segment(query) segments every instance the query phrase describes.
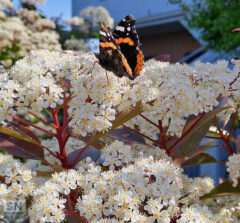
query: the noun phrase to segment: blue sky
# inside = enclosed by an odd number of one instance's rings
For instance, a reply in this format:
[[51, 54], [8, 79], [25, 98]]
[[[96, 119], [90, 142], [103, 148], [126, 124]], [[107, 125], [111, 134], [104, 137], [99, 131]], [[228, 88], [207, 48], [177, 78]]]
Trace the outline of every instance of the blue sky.
[[[43, 15], [49, 17], [47, 18], [58, 16], [61, 14], [63, 14], [63, 17], [61, 18], [66, 19], [71, 18], [71, 0], [46, 0], [46, 4], [44, 6], [40, 6], [38, 7], [40, 12], [42, 12]], [[20, 1], [21, 0], [13, 0], [15, 7], [19, 7]]]

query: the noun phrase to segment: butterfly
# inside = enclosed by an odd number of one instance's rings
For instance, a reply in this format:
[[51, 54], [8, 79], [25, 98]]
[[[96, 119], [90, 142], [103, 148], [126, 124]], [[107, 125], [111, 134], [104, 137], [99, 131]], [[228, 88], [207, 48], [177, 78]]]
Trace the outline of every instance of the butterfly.
[[128, 15], [123, 18], [115, 28], [115, 30], [111, 33], [110, 27], [105, 24], [107, 23], [102, 22], [99, 33], [100, 37], [100, 44], [99, 42], [100, 53], [96, 55], [101, 66], [107, 70], [113, 72], [116, 76], [120, 77], [127, 76], [131, 80], [135, 79], [140, 73], [142, 69], [144, 61], [144, 56], [142, 52], [139, 48], [140, 43], [139, 38], [136, 31], [135, 24], [135, 20], [132, 15]]

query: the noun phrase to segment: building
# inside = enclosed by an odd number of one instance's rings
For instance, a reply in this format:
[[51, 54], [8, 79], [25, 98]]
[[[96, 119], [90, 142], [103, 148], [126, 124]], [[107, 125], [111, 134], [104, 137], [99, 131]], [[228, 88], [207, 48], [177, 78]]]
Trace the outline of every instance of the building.
[[116, 24], [125, 16], [129, 14], [133, 15], [136, 20], [136, 28], [142, 44], [141, 49], [142, 49], [146, 59], [152, 58], [161, 55], [170, 55], [172, 62], [176, 62], [190, 54], [201, 47], [200, 43], [194, 38], [181, 22], [183, 18], [183, 13], [180, 7], [177, 5], [170, 4], [168, 0], [139, 0], [135, 1], [123, 0], [119, 1], [115, 0], [90, 0], [86, 1], [72, 0], [72, 16], [77, 16], [82, 9], [89, 6], [103, 6], [109, 11], [111, 16], [113, 17]]

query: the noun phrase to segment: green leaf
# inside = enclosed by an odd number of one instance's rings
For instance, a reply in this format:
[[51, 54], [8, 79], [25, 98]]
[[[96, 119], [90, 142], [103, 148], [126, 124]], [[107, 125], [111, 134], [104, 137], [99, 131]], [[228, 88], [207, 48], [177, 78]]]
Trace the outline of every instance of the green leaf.
[[206, 194], [202, 197], [200, 198], [203, 199], [212, 198], [217, 197], [233, 195], [240, 195], [240, 179], [237, 186], [238, 187], [233, 187], [231, 181], [226, 181], [222, 183], [217, 186], [210, 192]]
[[208, 154], [203, 153], [199, 153], [201, 154], [198, 154], [190, 158], [185, 160], [186, 161], [182, 162], [181, 167], [186, 168], [184, 167], [194, 166], [202, 164], [214, 163], [218, 163], [218, 161], [213, 157]]

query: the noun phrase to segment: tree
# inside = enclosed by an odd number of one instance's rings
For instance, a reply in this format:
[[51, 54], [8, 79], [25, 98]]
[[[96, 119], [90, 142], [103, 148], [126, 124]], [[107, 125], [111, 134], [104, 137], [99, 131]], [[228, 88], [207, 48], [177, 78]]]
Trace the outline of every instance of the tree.
[[195, 28], [200, 29], [201, 34], [201, 38], [206, 41], [207, 47], [219, 51], [223, 50], [227, 52], [231, 51], [235, 49], [239, 46], [240, 42], [240, 37], [239, 33], [231, 33], [234, 28], [240, 27], [240, 12], [239, 14], [240, 1], [238, 0], [192, 0], [192, 4], [188, 4], [184, 3], [184, 0], [168, 0], [172, 3], [176, 4], [180, 4], [185, 13], [185, 18], [190, 28]]

